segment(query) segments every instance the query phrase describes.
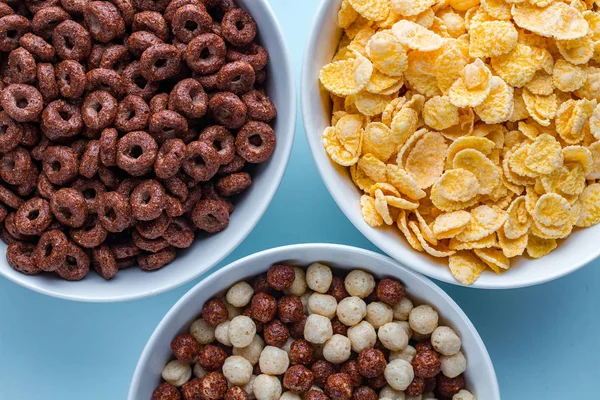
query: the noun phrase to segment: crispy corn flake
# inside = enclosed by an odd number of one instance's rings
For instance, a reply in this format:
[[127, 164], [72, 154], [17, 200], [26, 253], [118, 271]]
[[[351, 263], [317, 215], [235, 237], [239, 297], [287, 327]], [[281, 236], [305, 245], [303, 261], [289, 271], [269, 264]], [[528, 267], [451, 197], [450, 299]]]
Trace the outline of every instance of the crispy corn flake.
[[400, 15], [405, 16], [413, 16], [421, 13], [425, 11], [435, 4], [437, 2], [434, 0], [390, 0], [391, 7], [394, 11]]
[[394, 222], [390, 214], [390, 210], [389, 210], [387, 202], [383, 193], [381, 189], [375, 189], [375, 198], [374, 203], [375, 209], [382, 219], [385, 224], [390, 225]]
[[348, 0], [348, 2], [356, 12], [366, 19], [372, 21], [378, 21], [385, 20], [388, 16], [390, 9], [390, 5], [389, 0]]
[[407, 54], [405, 49], [395, 35], [390, 31], [381, 31], [372, 36], [366, 46], [366, 52], [376, 69], [385, 75], [401, 77], [408, 67], [407, 60]]
[[575, 163], [580, 164], [583, 170], [583, 173], [587, 175], [590, 171], [592, 167], [593, 163], [593, 156], [590, 150], [583, 146], [567, 146], [562, 149], [563, 157], [565, 164], [571, 164]]
[[371, 154], [364, 154], [358, 161], [358, 166], [365, 172], [368, 177], [372, 179], [376, 182], [386, 182], [386, 164], [373, 155]]
[[364, 131], [363, 144], [362, 151], [365, 153], [370, 153], [381, 160], [388, 160], [395, 151], [398, 144], [394, 142], [392, 132], [390, 128], [383, 124], [374, 122], [367, 125]]
[[396, 165], [388, 164], [387, 167], [387, 181], [397, 189], [401, 193], [413, 200], [419, 200], [425, 197], [426, 193], [420, 188], [418, 183], [408, 172]]
[[472, 219], [463, 231], [455, 237], [455, 239], [464, 242], [476, 241], [497, 231], [503, 225], [506, 220], [507, 216], [506, 212], [496, 207], [490, 207], [486, 205], [481, 205], [471, 210]]
[[506, 257], [511, 258], [523, 255], [527, 246], [529, 236], [526, 234], [518, 238], [514, 239], [507, 238], [505, 234], [504, 229], [497, 230], [498, 243], [503, 253]]
[[587, 22], [579, 11], [562, 2], [554, 2], [543, 8], [532, 5], [527, 2], [512, 5], [511, 13], [516, 25], [544, 37], [553, 37], [560, 40], [575, 39], [583, 37], [589, 32], [589, 26]]
[[480, 196], [476, 196], [476, 197], [467, 202], [457, 202], [446, 198], [441, 194], [439, 190], [439, 186], [433, 184], [431, 191], [430, 198], [434, 206], [442, 211], [447, 212], [451, 212], [465, 209], [474, 205], [480, 200]]
[[479, 259], [475, 254], [470, 251], [460, 251], [449, 257], [449, 267], [452, 274], [459, 282], [466, 285], [470, 285], [475, 282], [482, 272], [486, 270], [487, 266], [484, 262]]
[[525, 88], [522, 94], [529, 115], [538, 123], [543, 126], [549, 126], [552, 119], [556, 116], [557, 108], [557, 98], [554, 93], [548, 96], [535, 95]]
[[441, 92], [437, 85], [436, 69], [437, 52], [433, 52], [411, 51], [408, 55], [408, 67], [405, 73], [405, 78], [410, 88], [423, 95], [429, 97], [441, 95]]
[[350, 174], [352, 180], [361, 191], [369, 192], [371, 187], [377, 183], [367, 176], [365, 172], [360, 168], [359, 168], [357, 164], [353, 164], [355, 165], [350, 166]]
[[586, 128], [588, 121], [593, 114], [594, 109], [596, 105], [596, 100], [589, 100], [585, 99], [579, 100], [570, 100], [563, 102], [557, 111], [556, 118], [556, 129], [561, 138], [568, 144], [576, 144], [582, 141], [584, 137]]
[[[365, 90], [371, 93], [376, 94], [386, 94], [388, 89], [392, 88], [396, 89], [397, 82], [401, 82], [403, 85], [403, 81], [401, 77], [395, 77], [383, 74], [379, 70], [375, 69], [368, 84], [365, 88]], [[385, 105], [389, 104], [389, 102]]]
[[479, 57], [483, 58], [497, 56], [508, 53], [517, 45], [518, 33], [512, 23], [508, 21], [486, 21], [472, 26], [469, 32], [470, 36], [469, 56], [474, 57]]
[[477, 106], [483, 103], [490, 93], [491, 89], [492, 74], [488, 67], [478, 58], [472, 63], [466, 65], [462, 72], [461, 77], [457, 79], [455, 83], [450, 88], [448, 94], [451, 103], [460, 108]]
[[427, 129], [420, 129], [410, 136], [402, 146], [399, 151], [396, 160], [396, 164], [404, 168], [405, 166], [406, 160], [410, 152], [414, 148], [416, 143], [426, 134], [429, 132]]
[[576, 65], [585, 64], [594, 56], [594, 43], [590, 37], [586, 36], [581, 38], [568, 40], [557, 40], [556, 43], [558, 50], [565, 60]]
[[548, 134], [542, 134], [537, 137], [533, 143], [529, 146], [525, 160], [525, 166], [530, 170], [540, 174], [548, 174], [563, 165], [563, 157], [560, 144], [554, 137]]
[[434, 73], [438, 88], [445, 94], [446, 94], [452, 85], [459, 79], [464, 68], [468, 64], [469, 60], [458, 47], [449, 46], [448, 48], [442, 49], [442, 53], [436, 58]]
[[499, 179], [499, 168], [495, 165], [482, 153], [473, 149], [466, 149], [458, 152], [454, 158], [452, 165], [454, 169], [460, 168], [469, 171], [476, 176], [480, 186], [479, 193], [483, 195], [489, 194], [500, 184]]
[[397, 225], [399, 229], [403, 234], [407, 240], [407, 241], [414, 249], [418, 251], [423, 252], [424, 250], [417, 237], [413, 231], [408, 226], [407, 214], [405, 210], [401, 210], [397, 221]]
[[465, 250], [482, 249], [496, 247], [498, 243], [495, 232], [478, 240], [472, 241], [468, 241], [464, 242], [456, 239], [457, 238], [451, 238], [449, 244], [449, 249], [458, 251]]
[[396, 113], [391, 123], [391, 127], [392, 131], [396, 138], [399, 144], [403, 144], [407, 142], [409, 138], [413, 137], [417, 130], [419, 119], [418, 113], [414, 110], [410, 108], [403, 108], [398, 112]]
[[429, 243], [433, 245], [438, 245], [438, 240], [434, 234], [431, 227], [416, 208], [413, 213], [417, 218], [418, 225], [424, 239]]
[[330, 92], [340, 96], [346, 96], [356, 94], [366, 87], [371, 77], [373, 70], [373, 65], [367, 58], [361, 57], [357, 57], [359, 58], [333, 62], [327, 65], [320, 70], [320, 79], [325, 88]]
[[419, 207], [419, 203], [417, 203], [404, 199], [400, 197], [390, 196], [386, 196], [386, 201], [389, 206], [399, 209], [410, 210], [415, 210]]
[[546, 239], [562, 239], [567, 237], [571, 233], [573, 228], [573, 224], [567, 224], [556, 227], [554, 226], [547, 226], [542, 224], [535, 220], [534, 219], [531, 229], [531, 233], [541, 238]]
[[527, 248], [526, 246], [527, 254], [532, 258], [537, 259], [545, 256], [557, 248], [557, 243], [555, 239], [544, 239], [537, 236], [533, 234], [530, 234], [528, 239]]
[[508, 53], [491, 58], [491, 64], [495, 72], [506, 82], [510, 85], [517, 88], [522, 87], [530, 81], [538, 70], [542, 68], [540, 60], [534, 57], [534, 51], [532, 47], [517, 42], [517, 45]]
[[375, 203], [375, 199], [366, 195], [362, 195], [360, 201], [361, 211], [364, 221], [370, 226], [374, 228], [383, 225], [384, 222], [382, 217], [377, 211]]
[[343, 0], [341, 4], [340, 10], [338, 11], [337, 22], [339, 27], [343, 28], [347, 28], [357, 19], [359, 15], [349, 3], [348, 0]]
[[539, 198], [535, 206], [533, 215], [534, 221], [544, 225], [558, 227], [566, 224], [569, 220], [571, 209], [569, 202], [561, 196], [555, 193], [546, 193]]
[[600, 101], [600, 68], [596, 68], [588, 65], [585, 69], [585, 73], [586, 77], [585, 83], [578, 89], [573, 93], [581, 98], [585, 98], [590, 100], [594, 100]]
[[522, 89], [515, 88], [513, 98], [513, 111], [509, 119], [510, 122], [514, 122], [518, 121], [523, 120], [529, 117], [529, 114], [522, 96]]
[[426, 241], [423, 235], [418, 226], [417, 222], [413, 221], [409, 221], [408, 226], [416, 236], [420, 244], [427, 253], [432, 256], [438, 258], [445, 258], [452, 255], [456, 252], [449, 249], [440, 243], [437, 248], [432, 245]]
[[592, 165], [589, 172], [586, 176], [586, 178], [591, 180], [596, 179], [600, 179], [600, 142], [593, 142], [588, 148], [592, 156]]
[[532, 220], [526, 206], [526, 198], [522, 196], [513, 200], [507, 210], [507, 218], [504, 225], [504, 233], [508, 239], [517, 239], [522, 236], [527, 234], [531, 226]]
[[529, 90], [533, 94], [546, 96], [551, 95], [554, 91], [553, 77], [543, 70], [540, 70], [535, 73], [533, 77], [524, 87]]
[[412, 176], [422, 189], [430, 187], [443, 173], [445, 161], [445, 156], [447, 149], [447, 144], [444, 137], [439, 132], [428, 132], [418, 141], [408, 155], [405, 165], [405, 169]]
[[585, 188], [580, 197], [581, 210], [580, 215], [576, 223], [577, 227], [589, 227], [600, 222], [600, 184], [594, 183]]
[[357, 153], [354, 154], [345, 149], [341, 143], [336, 133], [335, 128], [329, 127], [325, 129], [323, 136], [323, 143], [326, 151], [331, 159], [338, 164], [344, 166], [350, 166], [357, 163], [359, 158]]
[[354, 104], [357, 110], [362, 114], [366, 116], [373, 117], [382, 114], [390, 100], [391, 100], [389, 96], [371, 93], [366, 91], [363, 91], [355, 95], [355, 99]]
[[384, 195], [397, 196], [398, 198], [400, 194], [394, 186], [384, 182], [376, 182], [370, 189], [368, 194], [372, 197], [375, 197], [375, 193], [377, 190], [381, 190]]
[[480, 0], [481, 7], [487, 14], [496, 19], [501, 20], [511, 20], [511, 5], [503, 0]]
[[433, 233], [437, 239], [450, 239], [462, 232], [471, 220], [471, 214], [463, 210], [442, 214], [437, 217], [433, 223], [432, 228]]
[[514, 89], [506, 84], [501, 78], [494, 76], [491, 81], [491, 87], [490, 92], [484, 101], [484, 102], [474, 108], [474, 110], [481, 120], [489, 124], [495, 124], [505, 122], [509, 119], [513, 112], [514, 102], [513, 98], [514, 94]]
[[448, 148], [445, 168], [448, 169], [452, 168], [452, 163], [456, 154], [463, 150], [468, 149], [472, 149], [476, 150], [480, 152], [486, 156], [490, 155], [492, 151], [495, 147], [495, 143], [488, 139], [484, 137], [476, 136], [464, 136], [456, 139]]
[[422, 26], [414, 22], [406, 20], [401, 20], [392, 26], [392, 31], [401, 44], [411, 49], [427, 52], [433, 51], [439, 49], [444, 42], [442, 37]]
[[480, 185], [476, 176], [468, 170], [460, 169], [452, 169], [444, 172], [442, 176], [435, 182], [441, 195], [448, 199], [459, 202], [467, 202], [477, 196], [480, 191]]
[[484, 249], [474, 249], [474, 253], [496, 273], [500, 273], [509, 269], [510, 267], [510, 261], [508, 257], [503, 254], [502, 250], [498, 249], [490, 248]]
[[430, 127], [437, 130], [443, 130], [459, 124], [459, 109], [450, 102], [447, 96], [435, 96], [426, 101], [423, 108], [422, 113], [425, 124]]

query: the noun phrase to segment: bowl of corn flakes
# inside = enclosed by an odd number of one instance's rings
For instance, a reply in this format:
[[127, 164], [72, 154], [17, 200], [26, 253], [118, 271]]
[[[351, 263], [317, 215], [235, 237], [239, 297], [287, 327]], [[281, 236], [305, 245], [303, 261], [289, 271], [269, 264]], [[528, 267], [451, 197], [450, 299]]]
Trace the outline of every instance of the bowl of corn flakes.
[[577, 270], [600, 255], [595, 239], [600, 235], [600, 31], [600, 15], [591, 2], [476, 0], [339, 0], [321, 2], [305, 53], [301, 90], [304, 122], [311, 150], [325, 184], [344, 213], [363, 234], [390, 256], [419, 272], [445, 282], [482, 288], [511, 288], [529, 286], [553, 280]]

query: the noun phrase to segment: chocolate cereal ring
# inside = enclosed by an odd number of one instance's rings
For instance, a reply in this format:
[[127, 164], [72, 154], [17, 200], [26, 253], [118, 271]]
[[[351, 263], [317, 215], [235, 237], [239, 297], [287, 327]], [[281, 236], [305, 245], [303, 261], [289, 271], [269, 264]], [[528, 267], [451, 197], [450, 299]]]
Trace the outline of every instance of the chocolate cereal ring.
[[203, 6], [195, 4], [187, 4], [177, 9], [173, 15], [171, 23], [173, 33], [180, 42], [188, 44], [192, 39], [201, 34], [211, 32], [212, 30], [212, 19], [211, 17]]
[[84, 10], [90, 0], [60, 0], [61, 5], [68, 13], [73, 14], [83, 14]]
[[109, 45], [105, 44], [94, 44], [90, 53], [87, 59], [87, 66], [89, 70], [99, 68], [104, 54]]
[[136, 12], [131, 0], [107, 0], [115, 5], [124, 21], [125, 25], [128, 27], [132, 25], [134, 18]]
[[189, 4], [193, 4], [201, 6], [204, 6], [201, 0], [171, 0], [165, 10], [163, 14], [166, 21], [169, 25], [172, 23], [172, 19], [174, 14], [179, 8]]
[[36, 275], [42, 271], [35, 262], [34, 258], [35, 248], [34, 244], [16, 241], [8, 246], [6, 253], [7, 263], [15, 270], [26, 275]]
[[120, 180], [115, 171], [112, 169], [103, 165], [99, 165], [98, 172], [97, 174], [100, 181], [104, 184], [107, 189], [112, 190], [116, 189], [118, 187]]
[[15, 221], [16, 213], [14, 212], [9, 214], [5, 217], [4, 224], [5, 228], [7, 229], [11, 236], [18, 240], [25, 241], [32, 241], [34, 238], [34, 236], [22, 234], [17, 228]]
[[42, 167], [45, 175], [52, 184], [59, 185], [67, 184], [77, 176], [79, 167], [79, 162], [76, 153], [68, 147], [62, 146], [50, 146], [44, 151], [42, 163]]
[[222, 34], [227, 41], [235, 46], [243, 46], [252, 42], [257, 34], [257, 26], [252, 16], [247, 12], [239, 8], [234, 8], [226, 13], [224, 16], [221, 24]]
[[101, 90], [109, 92], [114, 96], [118, 98], [122, 97], [125, 92], [125, 89], [123, 79], [120, 74], [115, 71], [103, 68], [97, 68], [90, 71], [86, 74], [86, 78], [87, 84], [86, 89], [89, 91]]
[[229, 129], [238, 129], [242, 127], [246, 121], [247, 109], [246, 105], [241, 100], [238, 96], [233, 93], [225, 92], [220, 92], [213, 95], [209, 102], [209, 108], [212, 115], [216, 122]]
[[169, 225], [164, 235], [164, 237], [168, 244], [176, 248], [189, 248], [192, 244], [195, 237], [192, 225], [186, 219], [182, 218], [174, 218]]
[[205, 129], [199, 136], [198, 140], [203, 141], [213, 146], [217, 154], [219, 164], [224, 165], [228, 164], [232, 161], [236, 153], [233, 135], [225, 128], [221, 126], [215, 125]]
[[20, 144], [25, 147], [30, 148], [36, 146], [39, 142], [41, 138], [41, 134], [39, 128], [37, 124], [23, 123], [25, 124], [21, 124], [23, 132], [23, 135]]
[[167, 79], [174, 76], [179, 72], [180, 64], [180, 52], [175, 46], [166, 44], [157, 44], [150, 47], [143, 52], [140, 59], [141, 73], [147, 80], [154, 81], [159, 81]]
[[241, 193], [250, 187], [252, 183], [251, 177], [248, 173], [244, 172], [238, 172], [224, 177], [220, 179], [216, 182], [215, 187], [219, 194], [222, 196], [230, 197]]
[[265, 122], [269, 122], [276, 118], [277, 113], [276, 108], [268, 95], [261, 91], [257, 90], [252, 90], [242, 96], [242, 100], [248, 109], [248, 115], [250, 119]]
[[158, 143], [162, 143], [168, 139], [184, 137], [188, 132], [188, 124], [185, 118], [177, 112], [169, 110], [163, 110], [152, 115], [149, 122], [149, 131], [152, 136]]
[[38, 88], [43, 98], [45, 105], [56, 99], [59, 95], [59, 88], [56, 79], [55, 74], [55, 70], [52, 64], [48, 63], [37, 63], [37, 72]]
[[152, 253], [156, 253], [168, 247], [169, 244], [164, 238], [160, 237], [156, 239], [148, 239], [142, 236], [135, 230], [132, 235], [133, 243], [139, 248], [144, 251]]
[[157, 113], [161, 111], [168, 109], [169, 95], [168, 93], [162, 93], [154, 96], [152, 98], [149, 103], [150, 110], [151, 114]]
[[176, 256], [176, 251], [172, 247], [168, 247], [156, 253], [152, 253], [138, 256], [137, 260], [139, 265], [140, 269], [147, 271], [154, 271], [160, 269], [174, 260]]
[[108, 233], [106, 229], [101, 224], [97, 216], [89, 213], [84, 224], [81, 228], [70, 230], [70, 237], [75, 243], [84, 248], [95, 248], [101, 245], [106, 240]]
[[190, 213], [198, 202], [202, 199], [203, 193], [201, 186], [195, 186], [189, 190], [189, 194], [186, 200], [182, 204], [185, 213]]
[[89, 213], [96, 213], [98, 208], [100, 195], [106, 191], [104, 185], [99, 181], [90, 179], [78, 178], [72, 183], [71, 187], [81, 193], [86, 203], [87, 207]]
[[121, 75], [130, 62], [130, 54], [126, 46], [122, 45], [114, 45], [105, 49], [103, 53], [98, 67], [113, 70]]
[[161, 182], [169, 194], [174, 196], [181, 201], [185, 201], [189, 195], [189, 190], [186, 184], [178, 176], [174, 176], [167, 179], [162, 180]]
[[79, 139], [70, 144], [70, 146], [71, 150], [75, 153], [78, 159], [83, 155], [87, 146], [88, 140], [84, 139]]
[[141, 72], [140, 64], [137, 60], [128, 65], [125, 69], [122, 75], [125, 92], [130, 95], [136, 95], [141, 97], [146, 101], [152, 98], [159, 88], [159, 83], [157, 82], [147, 80]]
[[24, 235], [41, 235], [48, 227], [52, 221], [52, 215], [48, 201], [39, 197], [35, 197], [27, 201], [20, 206], [15, 213], [15, 225], [17, 230]]
[[30, 176], [30, 170], [34, 168], [28, 151], [20, 146], [9, 152], [0, 154], [0, 178], [7, 183], [11, 185], [22, 185]]
[[208, 98], [201, 84], [194, 79], [189, 78], [178, 82], [170, 93], [168, 105], [169, 109], [177, 112], [190, 119], [196, 119], [201, 118], [206, 114], [208, 107]]
[[[35, 13], [31, 22], [31, 30], [37, 35], [48, 41], [52, 40], [52, 35], [55, 28], [61, 23], [72, 18], [62, 7], [47, 7]], [[55, 42], [53, 46], [57, 46]]]
[[4, 3], [0, 3], [0, 18], [5, 16], [7, 15], [11, 15], [15, 14], [15, 12], [9, 5]]
[[117, 109], [118, 105], [117, 100], [108, 92], [99, 90], [94, 92], [89, 93], [85, 98], [81, 108], [81, 113], [84, 124], [89, 128], [93, 130], [101, 130], [111, 125], [117, 116]]
[[15, 191], [17, 195], [26, 198], [31, 196], [35, 191], [37, 187], [37, 181], [39, 173], [37, 166], [32, 165], [29, 171], [28, 175], [25, 180], [22, 184], [15, 187]]
[[64, 225], [75, 228], [79, 228], [85, 223], [87, 215], [87, 205], [81, 193], [75, 189], [69, 188], [62, 188], [55, 192], [50, 200], [50, 208], [52, 213], [59, 222]]
[[156, 219], [161, 215], [164, 208], [165, 190], [159, 182], [155, 180], [146, 180], [135, 187], [129, 200], [131, 206], [132, 214], [136, 220], [149, 221]]
[[127, 198], [129, 198], [132, 192], [135, 188], [137, 186], [142, 182], [142, 180], [138, 178], [124, 178], [119, 184], [116, 190], [117, 192], [121, 194]]
[[209, 182], [202, 184], [202, 192], [203, 198], [220, 202], [224, 204], [229, 214], [233, 213], [235, 207], [233, 203], [227, 199], [220, 196], [217, 192], [212, 182]]
[[180, 139], [169, 139], [164, 142], [159, 151], [154, 166], [154, 170], [158, 178], [163, 179], [167, 179], [173, 177], [180, 169], [183, 161], [185, 157], [186, 147], [185, 143]]
[[96, 42], [107, 43], [124, 34], [125, 30], [125, 25], [124, 21], [116, 7], [112, 3], [105, 1], [93, 1], [88, 4], [84, 10], [84, 19], [91, 36]]
[[130, 224], [131, 208], [126, 198], [122, 195], [116, 192], [106, 192], [99, 195], [99, 205], [97, 211], [100, 222], [105, 229], [110, 232], [121, 232], [127, 228]]
[[74, 136], [81, 132], [83, 125], [83, 121], [81, 115], [80, 108], [63, 100], [56, 100], [49, 104], [42, 113], [42, 117], [41, 128], [45, 135], [51, 140], [57, 140], [62, 138], [66, 138]]
[[61, 96], [65, 98], [72, 99], [80, 98], [85, 91], [87, 82], [85, 69], [79, 62], [71, 60], [66, 60], [59, 63], [55, 68], [56, 80]]
[[183, 163], [183, 168], [186, 174], [198, 182], [204, 182], [210, 180], [218, 171], [219, 165], [218, 156], [214, 148], [210, 145], [202, 141], [190, 142], [186, 147], [186, 152], [185, 159]]
[[87, 30], [82, 26], [76, 22], [69, 20], [65, 20], [58, 25], [52, 32], [52, 42], [55, 48], [57, 56], [63, 60], [70, 60], [81, 61], [89, 55], [91, 51], [91, 39]]
[[90, 140], [87, 144], [84, 152], [81, 157], [79, 168], [79, 174], [87, 178], [91, 178], [97, 173], [100, 163], [100, 144], [98, 140]]
[[266, 123], [255, 121], [249, 121], [238, 133], [236, 139], [236, 149], [238, 154], [250, 163], [262, 163], [270, 158], [275, 148], [276, 139], [274, 130]]
[[234, 0], [202, 0], [211, 16], [217, 21], [221, 21], [224, 15], [229, 11], [237, 7]]
[[223, 165], [220, 168], [218, 174], [221, 175], [227, 175], [241, 171], [246, 164], [246, 162], [242, 157], [237, 154], [236, 153], [233, 159], [229, 164]]
[[265, 84], [267, 80], [267, 72], [265, 69], [261, 69], [263, 70], [256, 71], [256, 78], [255, 82], [257, 86], [258, 85], [261, 86]]
[[0, 111], [0, 152], [7, 152], [11, 151], [18, 146], [22, 138], [23, 134], [23, 130], [22, 126], [15, 121], [6, 111]]
[[179, 217], [185, 213], [185, 211], [182, 202], [178, 199], [172, 196], [166, 195], [165, 198], [165, 211], [167, 215], [172, 218]]
[[125, 44], [129, 52], [135, 57], [140, 58], [144, 51], [150, 47], [157, 44], [163, 43], [163, 41], [151, 32], [145, 31], [137, 31], [131, 33], [127, 39]]
[[107, 128], [102, 131], [100, 139], [100, 160], [103, 165], [108, 167], [116, 165], [117, 152], [118, 134], [117, 130], [113, 128]]
[[145, 11], [149, 11], [164, 12], [170, 0], [132, 0], [135, 8]]
[[45, 173], [41, 172], [38, 176], [36, 186], [38, 194], [45, 199], [50, 200], [52, 196], [56, 191], [56, 189], [52, 183], [48, 179]]
[[34, 259], [35, 263], [42, 271], [49, 272], [54, 271], [60, 267], [66, 259], [69, 241], [64, 233], [57, 229], [47, 231], [42, 234], [37, 244], [34, 254]]
[[117, 150], [117, 157], [116, 161], [118, 166], [133, 176], [140, 176], [146, 174], [152, 169], [158, 150], [158, 146], [155, 140], [148, 133], [141, 131], [129, 132], [118, 141]]
[[127, 241], [118, 243], [111, 246], [114, 255], [117, 260], [136, 256], [142, 253], [141, 251], [132, 241], [128, 240]]
[[202, 85], [206, 92], [207, 91], [212, 91], [216, 90], [217, 86], [217, 81], [218, 73], [211, 74], [207, 75], [202, 75], [195, 73], [194, 72], [193, 77], [193, 78], [199, 81]]
[[19, 40], [19, 44], [25, 49], [29, 52], [38, 60], [44, 62], [51, 62], [54, 58], [56, 53], [54, 47], [48, 43], [45, 39], [40, 36], [30, 33], [25, 33]]
[[59, 4], [59, 0], [25, 0], [25, 4], [27, 8], [30, 12], [34, 14], [40, 11], [41, 9], [49, 7], [56, 6]]
[[78, 281], [83, 279], [89, 272], [90, 261], [88, 256], [85, 251], [73, 243], [69, 242], [67, 246], [67, 252], [66, 259], [56, 271], [57, 275], [63, 279], [70, 281]]
[[217, 76], [217, 87], [220, 91], [227, 92], [231, 92], [237, 95], [241, 95], [249, 91], [253, 88], [255, 81], [255, 73], [253, 67], [245, 61], [234, 61], [222, 67]]
[[37, 121], [43, 109], [43, 99], [41, 94], [35, 87], [24, 84], [11, 84], [2, 90], [0, 94], [0, 103], [5, 112], [16, 121], [21, 122]]
[[267, 65], [269, 56], [267, 51], [261, 46], [255, 43], [251, 43], [242, 47], [234, 47], [229, 49], [226, 56], [226, 59], [231, 62], [236, 61], [244, 61], [249, 63], [256, 71], [260, 71]]
[[122, 132], [128, 132], [145, 129], [148, 124], [150, 116], [150, 108], [141, 96], [129, 95], [124, 100], [119, 103], [115, 123], [115, 127]]
[[163, 212], [159, 217], [151, 221], [139, 221], [136, 225], [136, 229], [139, 234], [144, 237], [148, 239], [156, 239], [162, 236], [167, 230], [170, 224], [171, 219], [165, 214]]
[[20, 15], [13, 14], [11, 15], [7, 15], [0, 18], [0, 51], [9, 52], [19, 47], [19, 41], [21, 37], [31, 29], [30, 22], [28, 19]]
[[169, 41], [169, 28], [164, 17], [160, 13], [153, 11], [144, 11], [137, 13], [134, 17], [132, 27], [132, 31], [147, 31], [152, 33], [164, 42]]
[[225, 59], [227, 51], [225, 43], [221, 37], [213, 33], [204, 33], [193, 38], [188, 45], [185, 54], [185, 60], [190, 69], [195, 72], [201, 74], [209, 74], [217, 72], [225, 63]]
[[23, 47], [20, 47], [11, 51], [8, 57], [8, 61], [4, 79], [5, 83], [28, 84], [32, 84], [35, 82], [37, 73], [37, 67], [36, 62], [32, 54]]
[[16, 209], [20, 207], [20, 206], [23, 202], [23, 200], [17, 196], [11, 191], [4, 186], [0, 184], [0, 202], [12, 208]]
[[196, 228], [211, 233], [216, 233], [224, 230], [229, 225], [229, 213], [225, 205], [221, 202], [213, 200], [201, 200], [195, 206], [192, 213], [192, 220]]
[[92, 265], [94, 269], [100, 276], [106, 280], [112, 279], [118, 272], [118, 268], [116, 260], [109, 246], [105, 245], [101, 245], [103, 246], [95, 247], [92, 251]]

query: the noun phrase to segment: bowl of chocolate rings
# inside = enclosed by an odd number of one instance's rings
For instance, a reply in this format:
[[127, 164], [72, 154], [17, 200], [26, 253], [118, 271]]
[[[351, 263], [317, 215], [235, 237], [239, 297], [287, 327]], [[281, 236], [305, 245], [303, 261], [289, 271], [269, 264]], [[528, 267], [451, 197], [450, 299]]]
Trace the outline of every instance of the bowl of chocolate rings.
[[375, 400], [379, 399], [500, 400], [495, 372], [485, 346], [474, 327], [456, 303], [430, 280], [405, 268], [386, 256], [353, 247], [328, 244], [304, 244], [271, 249], [239, 260], [216, 272], [201, 282], [178, 301], [159, 324], [142, 353], [130, 387], [128, 400], [250, 400]]
[[104, 1], [66, 0], [34, 1], [8, 0], [0, 3], [0, 213], [3, 260], [0, 264], [0, 274], [26, 287], [56, 297], [85, 301], [113, 301], [134, 299], [166, 291], [198, 276], [227, 256], [249, 233], [265, 211], [279, 185], [292, 148], [295, 120], [295, 90], [290, 62], [281, 31], [266, 0], [116, 0]]
[[591, 3], [474, 1], [336, 0], [321, 3], [307, 48], [302, 77], [302, 109], [310, 147], [327, 188], [351, 222], [378, 247], [397, 260], [423, 274], [449, 283], [484, 288], [515, 288], [547, 282], [577, 270], [600, 255], [595, 239], [600, 233], [600, 124], [599, 58], [594, 50], [600, 38], [600, 16]]

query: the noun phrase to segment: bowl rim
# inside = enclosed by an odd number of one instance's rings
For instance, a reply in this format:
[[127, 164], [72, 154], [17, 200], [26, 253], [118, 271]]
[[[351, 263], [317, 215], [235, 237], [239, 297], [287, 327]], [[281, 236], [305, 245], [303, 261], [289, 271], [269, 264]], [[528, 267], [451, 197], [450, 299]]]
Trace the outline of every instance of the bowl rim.
[[[9, 274], [0, 268], [0, 277], [3, 277], [16, 284], [37, 293], [64, 300], [80, 302], [101, 303], [123, 302], [137, 300], [146, 298], [170, 291], [187, 283], [210, 271], [238, 248], [261, 220], [271, 203], [281, 184], [289, 163], [295, 138], [297, 117], [297, 93], [295, 73], [287, 41], [282, 28], [268, 0], [245, 0], [255, 4], [263, 9], [264, 17], [272, 22], [272, 32], [268, 35], [272, 38], [274, 45], [280, 48], [283, 57], [277, 59], [277, 65], [285, 74], [288, 81], [281, 86], [289, 86], [289, 91], [283, 96], [290, 117], [286, 120], [279, 119], [280, 128], [276, 132], [282, 132], [280, 136], [289, 136], [285, 143], [282, 141], [278, 142], [278, 148], [282, 155], [282, 162], [270, 166], [269, 176], [272, 182], [267, 191], [263, 192], [260, 197], [270, 199], [259, 206], [245, 233], [238, 235], [234, 235], [228, 245], [228, 249], [212, 263], [208, 264], [207, 268], [199, 269], [195, 272], [185, 275], [184, 279], [174, 280], [170, 283], [131, 294], [127, 293], [109, 296], [90, 296], [78, 294], [67, 294], [48, 286], [42, 279], [34, 279], [30, 276], [21, 274]], [[110, 281], [104, 283], [110, 286]], [[71, 282], [75, 285], [79, 282]]]
[[[143, 349], [131, 380], [127, 400], [136, 400], [134, 396], [141, 383], [143, 366], [147, 363], [152, 351], [158, 344], [160, 333], [177, 315], [185, 303], [192, 299], [208, 285], [212, 282], [227, 278], [230, 271], [243, 267], [245, 264], [264, 257], [274, 256], [278, 259], [284, 260], [290, 258], [290, 255], [296, 252], [310, 252], [318, 250], [326, 250], [338, 252], [357, 253], [383, 263], [392, 264], [403, 274], [419, 281], [442, 298], [456, 313], [456, 319], [460, 319], [472, 334], [474, 339], [474, 344], [481, 355], [492, 376], [490, 389], [494, 393], [490, 393], [492, 399], [500, 399], [500, 391], [496, 371], [486, 346], [478, 331], [464, 311], [448, 294], [429, 278], [416, 272], [390, 257], [376, 252], [352, 246], [329, 243], [305, 243], [277, 247], [257, 252], [237, 260], [212, 273], [193, 287], [174, 304], [164, 316], [155, 328]], [[252, 276], [257, 273], [248, 271]]]
[[367, 225], [356, 211], [344, 206], [344, 202], [340, 193], [335, 190], [335, 182], [341, 178], [325, 171], [331, 162], [327, 156], [323, 159], [320, 154], [322, 150], [321, 135], [317, 135], [315, 131], [314, 117], [310, 114], [311, 102], [315, 100], [317, 94], [310, 92], [313, 77], [311, 69], [313, 51], [323, 39], [320, 35], [323, 24], [328, 23], [326, 13], [333, 3], [342, 0], [321, 0], [314, 17], [303, 55], [300, 88], [300, 101], [304, 130], [311, 152], [319, 173], [328, 191], [340, 209], [352, 224], [374, 245], [382, 251], [407, 267], [431, 278], [447, 283], [472, 289], [492, 289], [496, 290], [524, 288], [543, 284], [563, 277], [579, 270], [600, 257], [600, 247], [598, 253], [579, 258], [574, 262], [570, 263], [565, 268], [552, 273], [538, 274], [526, 279], [512, 280], [499, 278], [483, 282], [479, 279], [469, 286], [458, 281], [448, 272], [448, 268], [432, 269], [424, 268], [428, 262], [415, 258], [416, 251], [403, 241], [395, 244], [381, 242], [377, 237], [378, 231]]

